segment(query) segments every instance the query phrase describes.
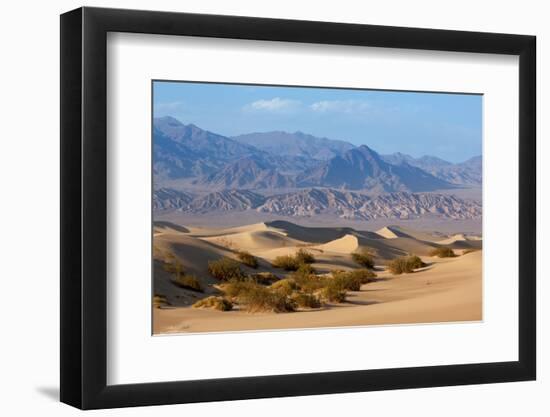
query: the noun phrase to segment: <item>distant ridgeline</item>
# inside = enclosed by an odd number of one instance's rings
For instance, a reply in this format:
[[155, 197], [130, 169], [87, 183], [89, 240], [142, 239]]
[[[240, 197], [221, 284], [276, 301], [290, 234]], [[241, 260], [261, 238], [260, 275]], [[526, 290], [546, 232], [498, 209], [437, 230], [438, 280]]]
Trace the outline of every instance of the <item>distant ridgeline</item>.
[[185, 125], [170, 116], [154, 119], [153, 134], [153, 162], [155, 189], [153, 205], [156, 210], [176, 209], [196, 213], [205, 213], [213, 211], [248, 210], [291, 216], [309, 216], [324, 213], [352, 219], [393, 218], [413, 218], [429, 214], [451, 219], [473, 219], [481, 217], [481, 202], [461, 199], [448, 192], [441, 194], [433, 191], [481, 187], [481, 156], [456, 164], [431, 156], [416, 158], [399, 153], [381, 155], [364, 145], [356, 147], [348, 142], [316, 137], [299, 132], [293, 133], [280, 132], [254, 133], [229, 138], [201, 129], [193, 124]]

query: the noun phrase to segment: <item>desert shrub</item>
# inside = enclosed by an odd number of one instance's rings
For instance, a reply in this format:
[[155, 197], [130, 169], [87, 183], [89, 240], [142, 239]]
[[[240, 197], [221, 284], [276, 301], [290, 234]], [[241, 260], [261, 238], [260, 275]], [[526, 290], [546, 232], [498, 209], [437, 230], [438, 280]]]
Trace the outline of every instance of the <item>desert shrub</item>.
[[353, 260], [358, 264], [366, 268], [370, 268], [370, 269], [374, 268], [374, 258], [371, 252], [367, 249], [361, 249], [360, 251], [352, 253], [351, 255]]
[[278, 256], [273, 260], [272, 265], [277, 268], [283, 269], [289, 271], [295, 271], [299, 268], [301, 263], [293, 256], [289, 255], [285, 255], [281, 256]]
[[311, 276], [316, 274], [316, 272], [314, 268], [309, 264], [300, 264], [300, 265], [297, 270], [291, 273], [290, 276], [295, 279], [310, 278]]
[[238, 259], [245, 265], [255, 269], [258, 268], [258, 260], [253, 255], [246, 251], [238, 251], [237, 254]]
[[342, 288], [342, 283], [338, 280], [330, 279], [326, 281], [325, 286], [321, 288], [319, 294], [322, 300], [329, 302], [333, 302], [340, 303], [345, 302], [347, 294], [346, 290]]
[[430, 256], [436, 256], [440, 258], [456, 257], [456, 255], [452, 249], [450, 248], [444, 247], [440, 247], [435, 249], [430, 252]]
[[218, 260], [208, 262], [208, 270], [211, 275], [215, 278], [221, 281], [242, 280], [246, 278], [246, 276], [240, 268], [240, 264], [238, 261], [225, 257]]
[[249, 312], [274, 312], [278, 313], [295, 311], [294, 303], [284, 294], [277, 291], [273, 291], [268, 288], [260, 286], [251, 287], [246, 291], [241, 292], [238, 297], [238, 301], [239, 305], [243, 305], [244, 309]]
[[166, 305], [169, 305], [166, 296], [157, 294], [155, 294], [153, 298], [153, 305], [155, 308], [159, 308]]
[[357, 269], [355, 270], [349, 271], [348, 273], [356, 277], [360, 280], [361, 284], [366, 284], [375, 281], [376, 276], [377, 277], [376, 273], [371, 270], [367, 269]]
[[163, 269], [167, 272], [172, 273], [178, 275], [178, 274], [182, 274], [184, 271], [183, 265], [181, 263], [173, 254], [171, 259], [167, 262], [165, 261], [163, 264]]
[[175, 278], [172, 279], [172, 282], [179, 287], [188, 289], [200, 292], [203, 292], [203, 289], [199, 280], [195, 276], [191, 275], [181, 274], [177, 274]]
[[295, 257], [296, 261], [300, 264], [311, 264], [315, 262], [316, 260], [313, 254], [303, 249], [299, 249], [295, 255]]
[[250, 279], [259, 284], [266, 285], [270, 285], [275, 282], [279, 281], [279, 278], [274, 274], [270, 272], [260, 272], [249, 275]]
[[390, 271], [394, 274], [411, 273], [417, 268], [425, 266], [425, 265], [418, 256], [403, 256], [402, 257], [396, 258], [389, 262], [387, 266]]
[[298, 289], [298, 287], [294, 279], [288, 278], [284, 278], [286, 279], [283, 279], [273, 283], [270, 287], [272, 290], [288, 296], [292, 294], [294, 291]]
[[325, 277], [315, 275], [315, 271], [309, 264], [302, 264], [298, 270], [290, 274], [290, 278], [296, 283], [298, 289], [302, 292], [308, 293], [312, 293], [318, 290], [324, 286]]
[[226, 296], [232, 299], [237, 300], [239, 296], [243, 293], [250, 291], [256, 288], [261, 286], [255, 282], [251, 280], [233, 280], [226, 283], [220, 288]]
[[314, 263], [316, 261], [314, 256], [309, 252], [303, 249], [299, 249], [294, 256], [290, 255], [285, 255], [276, 257], [272, 263], [273, 266], [279, 268], [289, 271], [295, 271], [299, 269], [301, 265]]
[[228, 311], [232, 310], [233, 306], [232, 302], [222, 297], [216, 296], [211, 296], [206, 298], [205, 298], [198, 301], [193, 304], [192, 307], [197, 308], [208, 308], [217, 310], [222, 311]]
[[321, 303], [318, 297], [314, 295], [305, 293], [293, 293], [290, 298], [292, 302], [296, 305], [297, 308], [321, 308]]
[[416, 269], [421, 268], [426, 266], [426, 265], [421, 259], [421, 258], [415, 255], [410, 255], [408, 258], [408, 262], [412, 269]]
[[340, 285], [343, 290], [355, 291], [359, 291], [362, 283], [361, 278], [357, 275], [352, 274], [348, 272], [342, 271], [333, 271], [332, 274], [332, 279], [336, 284], [334, 285]]
[[243, 310], [250, 312], [287, 312], [294, 311], [294, 304], [288, 296], [293, 291], [287, 292], [284, 284], [278, 284], [283, 280], [275, 282], [274, 286], [266, 287], [258, 284], [250, 279], [245, 281], [234, 281], [227, 283], [222, 286], [222, 290], [226, 296], [241, 306]]

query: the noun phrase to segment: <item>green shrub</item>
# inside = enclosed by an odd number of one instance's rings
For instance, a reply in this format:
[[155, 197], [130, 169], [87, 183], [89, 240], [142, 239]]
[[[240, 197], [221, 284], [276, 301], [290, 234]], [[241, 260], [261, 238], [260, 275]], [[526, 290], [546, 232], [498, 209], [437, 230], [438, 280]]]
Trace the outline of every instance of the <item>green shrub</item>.
[[289, 271], [295, 271], [299, 268], [301, 263], [293, 256], [289, 255], [285, 255], [281, 256], [278, 256], [273, 260], [272, 265], [277, 268], [283, 269]]
[[191, 307], [198, 308], [208, 308], [217, 310], [222, 311], [228, 311], [232, 310], [233, 306], [232, 302], [222, 297], [216, 296], [210, 296], [200, 300], [194, 303]]
[[174, 284], [180, 287], [200, 292], [203, 292], [203, 289], [199, 280], [195, 276], [191, 275], [185, 275], [178, 274], [172, 281]]
[[256, 269], [259, 266], [258, 261], [253, 255], [246, 251], [238, 251], [237, 254], [238, 259], [245, 265], [252, 268]]
[[369, 250], [364, 248], [357, 252], [351, 254], [353, 261], [366, 268], [370, 268], [370, 269], [374, 268], [374, 258], [372, 254]]
[[412, 255], [397, 258], [388, 263], [388, 268], [393, 274], [412, 273], [415, 269], [426, 266], [426, 265], [418, 256]]
[[240, 268], [240, 264], [238, 261], [225, 257], [218, 260], [208, 262], [208, 270], [211, 275], [215, 278], [221, 281], [242, 280], [246, 278], [246, 276]]
[[313, 254], [303, 249], [299, 249], [295, 256], [296, 261], [300, 264], [311, 264], [315, 262], [316, 260]]
[[293, 293], [290, 298], [293, 303], [299, 308], [310, 308], [312, 309], [321, 307], [321, 303], [318, 297], [314, 295], [310, 294], [302, 293]]
[[444, 247], [440, 247], [435, 249], [430, 252], [430, 256], [436, 256], [440, 258], [456, 257], [457, 256], [451, 248]]

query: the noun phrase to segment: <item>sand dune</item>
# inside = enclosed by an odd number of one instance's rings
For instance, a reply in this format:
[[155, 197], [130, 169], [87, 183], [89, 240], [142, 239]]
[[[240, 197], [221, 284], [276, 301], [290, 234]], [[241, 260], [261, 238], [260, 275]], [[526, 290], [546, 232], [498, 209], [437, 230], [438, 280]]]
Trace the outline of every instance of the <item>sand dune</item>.
[[425, 271], [395, 277], [363, 286], [362, 291], [350, 293], [349, 303], [329, 306], [321, 311], [302, 313], [274, 314], [270, 313], [256, 314], [249, 314], [236, 311], [224, 312], [190, 309], [157, 310], [154, 319], [155, 332], [210, 332], [267, 329], [329, 327], [460, 321], [477, 321], [482, 319], [481, 278], [481, 252], [476, 252], [457, 258], [440, 261]]
[[449, 245], [458, 242], [464, 242], [468, 240], [465, 236], [464, 234], [456, 234], [448, 238], [438, 241], [437, 243], [441, 245]]
[[318, 246], [315, 248], [324, 251], [349, 254], [357, 250], [359, 246], [359, 241], [357, 237], [350, 234], [348, 234], [343, 237]]
[[[445, 246], [455, 249], [481, 249], [483, 240], [472, 240], [463, 234], [456, 234], [443, 240], [441, 235], [417, 231], [395, 226], [387, 226], [375, 232], [356, 230], [349, 228], [328, 228], [308, 227], [278, 221], [224, 229], [182, 227], [165, 222], [155, 223], [154, 248], [155, 257], [154, 272], [154, 293], [165, 296], [174, 308], [154, 309], [154, 332], [192, 332], [314, 327], [400, 323], [481, 320], [481, 268], [482, 250], [453, 258], [440, 259], [428, 256], [435, 247]], [[271, 272], [282, 278], [287, 272], [273, 268], [270, 263], [278, 255], [291, 255], [304, 248], [317, 258], [313, 266], [321, 274], [336, 270], [349, 270], [359, 268], [350, 255], [362, 247], [374, 252], [380, 280], [363, 286], [361, 291], [350, 293], [349, 301], [343, 304], [328, 305], [320, 310], [285, 314], [263, 313], [249, 314], [237, 311], [224, 312], [192, 309], [188, 306], [198, 299], [219, 292], [213, 285], [218, 282], [208, 274], [207, 262], [226, 257], [236, 259], [237, 251], [246, 250], [256, 256], [260, 263], [258, 271], [242, 266], [245, 272]], [[178, 287], [171, 282], [172, 275], [162, 267], [167, 253], [175, 255], [187, 273], [195, 275], [206, 290], [204, 294]], [[411, 253], [423, 257], [429, 266], [412, 274], [392, 276], [383, 266], [393, 258]]]
[[155, 233], [188, 233], [189, 229], [171, 222], [165, 221], [155, 221], [153, 225], [154, 234]]
[[194, 227], [189, 227], [190, 233], [195, 237], [206, 237], [225, 236], [243, 233], [261, 231], [268, 230], [268, 227], [265, 223], [261, 222], [248, 225], [241, 226], [228, 228], [218, 228]]
[[213, 237], [206, 237], [201, 239], [223, 246], [240, 250], [246, 250], [261, 251], [283, 247], [294, 247], [306, 243], [288, 237], [285, 235], [277, 231], [267, 230], [262, 230], [258, 231], [249, 231], [225, 235], [217, 235]]
[[387, 226], [380, 229], [376, 231], [376, 234], [387, 239], [394, 239], [399, 237], [399, 234], [395, 232], [394, 231], [391, 227]]

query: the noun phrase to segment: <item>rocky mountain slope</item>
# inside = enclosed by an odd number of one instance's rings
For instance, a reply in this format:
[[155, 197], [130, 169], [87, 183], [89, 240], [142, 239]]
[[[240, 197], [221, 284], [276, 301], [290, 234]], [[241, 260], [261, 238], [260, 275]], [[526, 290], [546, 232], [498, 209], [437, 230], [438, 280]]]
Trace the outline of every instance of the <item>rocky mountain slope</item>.
[[159, 210], [168, 209], [177, 209], [183, 212], [199, 214], [212, 214], [221, 212], [254, 210], [260, 212], [289, 217], [306, 217], [330, 214], [341, 218], [366, 220], [380, 218], [409, 219], [425, 216], [432, 216], [448, 219], [479, 219], [483, 211], [480, 202], [458, 198], [454, 196], [434, 193], [418, 193], [398, 192], [372, 196], [354, 192], [323, 188], [309, 188], [294, 192], [272, 195], [267, 197], [249, 190], [227, 190], [193, 197], [188, 201], [179, 195], [177, 191], [166, 189], [157, 190], [154, 194], [155, 207]]

